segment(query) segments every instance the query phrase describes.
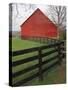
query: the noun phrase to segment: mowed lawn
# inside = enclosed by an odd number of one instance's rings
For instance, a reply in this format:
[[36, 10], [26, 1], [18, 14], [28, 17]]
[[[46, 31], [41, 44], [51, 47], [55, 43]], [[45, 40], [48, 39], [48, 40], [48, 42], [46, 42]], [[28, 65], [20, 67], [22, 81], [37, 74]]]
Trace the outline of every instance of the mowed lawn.
[[[58, 75], [58, 71], [56, 67], [54, 67], [50, 72], [49, 70], [47, 76], [45, 72], [44, 76], [44, 80], [41, 82], [40, 83], [39, 78], [34, 79], [28, 83], [24, 85], [29, 85], [44, 84], [49, 84], [60, 83], [64, 83], [65, 81], [65, 71], [64, 73], [64, 77], [63, 75], [62, 79], [60, 79], [61, 75]], [[36, 47], [44, 45], [47, 45], [45, 44], [41, 44], [38, 42], [26, 40], [23, 40], [17, 37], [13, 38], [12, 39], [12, 51], [16, 51], [25, 49], [29, 48]], [[12, 68], [12, 72], [14, 73], [25, 69], [36, 64], [38, 64], [38, 60], [34, 60], [36, 61], [33, 61], [23, 64], [13, 67]], [[31, 71], [17, 77], [13, 78], [13, 83], [15, 83], [19, 81], [32, 75], [36, 73], [37, 71], [38, 73], [38, 68], [36, 69]], [[22, 59], [26, 58], [31, 57], [39, 54], [38, 53], [36, 50], [35, 52], [33, 52], [26, 54], [12, 57], [12, 62], [17, 61], [21, 59]], [[42, 60], [44, 61], [49, 58], [57, 55], [59, 53], [56, 52], [52, 54], [51, 54], [46, 57], [45, 56]], [[54, 48], [48, 48], [50, 49], [43, 50], [43, 52], [42, 53], [56, 49]], [[49, 65], [51, 65], [49, 64], [45, 65], [42, 67], [44, 68]], [[51, 62], [51, 64], [53, 63], [55, 63], [53, 62], [55, 61]], [[60, 81], [55, 81], [58, 79]]]
[[44, 45], [39, 43], [40, 42], [36, 42], [28, 40], [24, 40], [17, 37], [16, 38], [12, 38], [12, 51], [20, 50], [30, 48], [39, 46]]

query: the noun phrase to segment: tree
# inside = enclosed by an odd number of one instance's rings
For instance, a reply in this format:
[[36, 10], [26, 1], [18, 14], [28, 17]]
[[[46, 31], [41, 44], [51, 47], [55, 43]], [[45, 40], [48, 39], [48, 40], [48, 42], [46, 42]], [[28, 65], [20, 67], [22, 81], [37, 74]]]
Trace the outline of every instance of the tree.
[[18, 18], [16, 17], [20, 16], [20, 12], [19, 8], [21, 7], [24, 12], [27, 12], [29, 9], [29, 12], [32, 8], [33, 11], [36, 7], [36, 5], [34, 4], [25, 4], [23, 3], [19, 4], [15, 3], [14, 5], [13, 3], [13, 8], [15, 5], [16, 10], [16, 14], [15, 18]]
[[59, 29], [66, 29], [66, 7], [64, 6], [48, 6], [48, 11], [50, 12], [48, 12], [52, 19], [52, 20], [56, 25], [56, 27], [57, 25]]
[[12, 4], [9, 4], [9, 31], [12, 31]]

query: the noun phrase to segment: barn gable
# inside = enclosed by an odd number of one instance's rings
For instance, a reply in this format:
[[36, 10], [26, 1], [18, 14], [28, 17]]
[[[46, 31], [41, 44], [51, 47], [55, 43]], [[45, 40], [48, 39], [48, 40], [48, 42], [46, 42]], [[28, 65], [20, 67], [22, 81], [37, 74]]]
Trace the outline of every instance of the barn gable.
[[40, 9], [38, 9], [24, 22], [21, 26], [21, 37], [50, 37], [48, 38], [53, 37], [57, 37], [58, 34], [56, 25], [45, 15], [44, 14]]

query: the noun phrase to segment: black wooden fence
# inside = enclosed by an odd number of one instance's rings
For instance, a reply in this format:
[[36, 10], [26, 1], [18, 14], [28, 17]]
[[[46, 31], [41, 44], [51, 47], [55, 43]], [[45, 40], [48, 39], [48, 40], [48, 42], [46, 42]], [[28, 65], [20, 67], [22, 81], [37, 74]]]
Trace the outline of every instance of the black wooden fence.
[[[39, 79], [43, 80], [43, 74], [44, 72], [57, 64], [61, 64], [62, 62], [62, 60], [64, 56], [63, 52], [64, 48], [63, 50], [64, 42], [61, 42], [53, 44], [50, 45], [37, 47], [23, 50], [11, 52], [10, 50], [10, 55], [13, 55], [10, 57], [14, 56], [12, 57], [25, 54], [30, 53], [36, 51], [38, 52], [38, 55], [33, 56], [28, 58], [15, 61], [11, 62], [10, 66], [15, 67], [19, 65], [23, 65], [22, 64], [37, 60], [38, 60], [38, 64], [36, 64], [27, 68], [23, 70], [21, 70], [17, 72], [14, 73], [10, 72], [11, 74], [10, 78], [10, 82], [12, 86], [20, 86], [24, 84], [25, 83], [26, 83], [31, 80], [37, 77], [39, 77]], [[36, 69], [37, 68], [38, 68], [38, 72], [27, 78], [13, 84], [12, 79], [19, 76], [32, 70]], [[50, 58], [44, 61], [42, 61], [42, 58], [47, 56], [53, 53], [54, 53], [57, 52], [59, 53], [57, 55]], [[42, 66], [47, 64], [48, 63], [49, 63], [54, 60], [56, 60], [54, 59], [58, 58], [57, 61], [54, 62], [54, 63], [47, 67], [43, 69], [42, 70]], [[42, 53], [42, 50], [46, 49], [45, 50], [49, 48], [56, 48], [54, 50], [48, 51], [44, 53]]]

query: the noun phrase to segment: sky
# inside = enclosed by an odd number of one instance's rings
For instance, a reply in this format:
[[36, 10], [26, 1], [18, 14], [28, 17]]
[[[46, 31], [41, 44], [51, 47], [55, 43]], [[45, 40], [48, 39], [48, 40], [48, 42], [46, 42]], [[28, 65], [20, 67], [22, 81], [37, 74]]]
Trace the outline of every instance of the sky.
[[[21, 4], [12, 4], [12, 31], [20, 31], [20, 25], [23, 24], [29, 18], [29, 16], [31, 16], [34, 11], [38, 8], [46, 15], [48, 16], [48, 14], [47, 14], [47, 6], [46, 5], [40, 5], [40, 4], [33, 4], [33, 8], [28, 9], [29, 8], [29, 5], [28, 4], [25, 4], [24, 7], [23, 4], [22, 5]], [[26, 8], [26, 11], [25, 11], [25, 8]], [[18, 6], [16, 7], [16, 5]], [[17, 8], [17, 9], [16, 8]], [[18, 14], [17, 13], [18, 13]]]

